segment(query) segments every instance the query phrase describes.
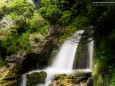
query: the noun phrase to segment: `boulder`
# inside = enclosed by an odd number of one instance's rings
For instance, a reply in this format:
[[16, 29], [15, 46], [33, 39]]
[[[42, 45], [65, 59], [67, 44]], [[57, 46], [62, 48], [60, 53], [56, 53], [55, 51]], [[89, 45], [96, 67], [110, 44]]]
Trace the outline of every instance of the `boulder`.
[[21, 78], [19, 74], [20, 73], [18, 73], [21, 67], [21, 65], [18, 65], [14, 63], [13, 64], [9, 63], [8, 65], [1, 68], [0, 71], [0, 86], [20, 86], [18, 85], [20, 81], [20, 77]]
[[27, 79], [27, 81], [26, 85], [29, 86], [34, 86], [38, 84], [44, 83], [45, 81], [46, 76], [47, 78], [47, 73], [43, 71], [39, 72], [34, 72], [30, 74], [28, 74], [26, 75]]
[[58, 74], [54, 75], [54, 78], [52, 82], [49, 86], [93, 86], [93, 82], [92, 78], [91, 73], [77, 73], [75, 74], [76, 73], [68, 75], [64, 74]]

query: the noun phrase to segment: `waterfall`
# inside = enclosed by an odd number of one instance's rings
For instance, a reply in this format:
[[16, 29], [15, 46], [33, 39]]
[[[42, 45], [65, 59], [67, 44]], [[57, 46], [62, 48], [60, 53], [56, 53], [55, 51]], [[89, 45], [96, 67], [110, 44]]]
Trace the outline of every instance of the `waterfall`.
[[75, 53], [78, 45], [79, 39], [80, 41], [81, 36], [78, 35], [83, 33], [83, 31], [77, 31], [79, 32], [75, 33], [74, 37], [73, 37], [68, 40], [66, 40], [59, 51], [59, 52], [55, 58], [51, 66], [51, 67], [59, 69], [65, 69], [72, 70], [73, 66], [73, 60], [74, 62]]
[[[63, 43], [59, 51], [53, 61], [51, 65], [52, 66], [50, 66], [45, 69], [43, 69], [43, 72], [44, 70], [47, 74], [47, 77], [45, 81], [45, 84], [39, 84], [36, 86], [48, 86], [50, 84], [54, 74], [60, 74], [64, 73], [68, 74], [78, 71], [82, 71], [89, 72], [91, 71], [92, 61], [93, 44], [93, 42], [89, 43], [92, 45], [89, 45], [89, 52], [92, 54], [89, 54], [89, 57], [90, 61], [88, 62], [90, 66], [89, 68], [82, 70], [73, 70], [73, 65], [75, 58], [76, 53], [79, 41], [80, 41], [81, 35], [81, 34], [85, 31], [81, 30], [77, 32], [76, 32], [73, 37], [70, 38]], [[21, 84], [21, 86], [26, 86], [26, 74], [23, 75], [23, 80]], [[38, 72], [42, 70], [35, 70], [30, 72], [30, 73], [34, 72]]]
[[93, 50], [94, 45], [94, 41], [91, 41], [89, 44], [89, 68], [91, 69], [92, 68], [92, 64], [93, 58], [92, 59], [93, 55], [93, 52], [94, 48]]

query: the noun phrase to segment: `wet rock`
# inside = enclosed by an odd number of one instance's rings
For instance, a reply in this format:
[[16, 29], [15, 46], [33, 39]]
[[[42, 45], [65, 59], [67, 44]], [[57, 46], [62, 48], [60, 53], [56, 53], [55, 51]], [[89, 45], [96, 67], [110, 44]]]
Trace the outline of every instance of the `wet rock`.
[[9, 64], [9, 67], [8, 65], [1, 68], [0, 71], [0, 80], [11, 80], [15, 79], [20, 78], [20, 77], [19, 73], [18, 73], [21, 67], [21, 65], [13, 64]]
[[71, 78], [70, 80], [66, 74], [55, 74], [54, 77], [53, 82], [48, 86], [73, 86], [73, 84], [71, 80]]
[[21, 65], [19, 65], [12, 63], [14, 64], [9, 63], [8, 65], [1, 68], [0, 71], [0, 86], [18, 86], [19, 83], [16, 82], [19, 82], [21, 77], [20, 78], [20, 74], [18, 73], [21, 67]]
[[30, 39], [31, 52], [32, 53], [38, 54], [42, 52], [41, 51], [43, 50], [43, 47], [47, 40], [46, 40], [44, 36], [38, 33], [32, 33], [34, 34], [30, 34], [29, 41]]
[[19, 84], [20, 80], [3, 80], [1, 81], [0, 82], [0, 86], [20, 86], [20, 82]]
[[26, 52], [22, 51], [19, 52], [15, 54], [10, 55], [12, 56], [7, 56], [6, 58], [6, 62], [11, 63], [23, 64], [22, 63], [25, 58], [26, 54]]
[[77, 77], [79, 78], [73, 80], [72, 79], [73, 83], [78, 84], [84, 80], [88, 79], [85, 77], [87, 76], [80, 76], [82, 77]]
[[65, 74], [55, 74], [54, 76], [54, 80], [58, 80], [60, 78], [65, 79], [63, 78], [67, 78], [67, 75]]
[[44, 83], [45, 81], [45, 79], [47, 76], [46, 72], [42, 71], [40, 72], [34, 72], [30, 74], [27, 74], [27, 86], [34, 86], [38, 84]]
[[64, 74], [58, 74], [54, 75], [54, 78], [52, 82], [49, 86], [93, 86], [93, 81], [92, 80], [91, 73], [79, 73], [75, 74], [68, 75]]
[[[22, 69], [23, 73], [30, 71], [31, 69], [40, 68], [38, 69], [45, 67], [47, 64], [48, 66], [48, 60], [50, 59], [53, 48], [53, 40], [46, 40], [44, 36], [37, 34], [35, 34], [35, 37], [31, 36], [31, 41], [30, 39], [31, 47], [31, 52], [26, 54], [26, 57], [23, 61], [22, 65]], [[36, 37], [37, 35], [37, 39]]]
[[91, 73], [79, 73], [75, 74], [72, 74], [68, 77], [73, 80], [71, 81], [76, 84], [79, 84], [81, 81], [88, 80], [89, 77], [91, 77]]

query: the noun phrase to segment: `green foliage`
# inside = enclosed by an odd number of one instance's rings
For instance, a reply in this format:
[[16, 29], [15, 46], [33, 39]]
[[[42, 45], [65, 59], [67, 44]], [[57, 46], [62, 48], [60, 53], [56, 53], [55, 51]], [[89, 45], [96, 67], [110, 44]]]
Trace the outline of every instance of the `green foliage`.
[[30, 29], [28, 29], [32, 32], [39, 32], [44, 35], [47, 34], [47, 30], [49, 27], [49, 23], [45, 20], [43, 18], [38, 12], [35, 12], [33, 17], [32, 18], [27, 20], [26, 22], [27, 22], [29, 26], [30, 24]]
[[99, 78], [95, 79], [96, 81], [95, 82], [95, 86], [103, 86], [104, 84], [103, 80], [101, 75], [96, 76]]
[[5, 65], [5, 61], [0, 57], [0, 67], [4, 66]]
[[2, 1], [0, 1], [0, 19], [4, 16], [6, 9], [6, 4]]
[[[57, 1], [59, 0], [52, 0], [54, 1], [46, 0], [42, 0], [41, 3], [39, 11], [44, 18], [49, 21], [51, 25], [60, 25], [66, 27], [66, 30], [63, 36], [64, 37], [59, 38], [62, 40], [65, 39], [75, 32], [77, 30], [82, 29], [86, 29], [88, 25], [89, 21], [87, 15], [86, 16], [87, 12], [92, 13], [92, 5], [88, 4], [89, 3], [88, 1], [87, 5], [85, 5], [84, 6], [84, 8], [81, 7], [83, 6], [79, 7], [81, 4], [81, 2], [80, 1], [76, 2], [78, 1], [63, 0]], [[85, 11], [81, 11], [83, 10], [85, 9]], [[87, 4], [85, 2], [84, 4]], [[86, 8], [85, 6], [86, 6], [87, 6]], [[84, 15], [85, 13], [85, 17]]]
[[50, 23], [54, 25], [58, 23], [59, 23], [59, 19], [60, 19], [62, 13], [60, 9], [55, 5], [51, 4], [49, 4], [45, 7], [41, 7], [40, 10], [39, 10], [43, 17], [47, 19]]
[[115, 86], [115, 73], [113, 73], [112, 76], [111, 82], [110, 86]]
[[[88, 24], [88, 19], [86, 17], [79, 16], [73, 19], [73, 22], [68, 26], [69, 29], [72, 29], [68, 31], [72, 31], [73, 32], [73, 31], [79, 30], [79, 29], [86, 29], [87, 26], [86, 25]], [[74, 30], [72, 31], [72, 30]]]
[[[27, 15], [28, 16], [32, 15], [32, 11], [33, 13], [35, 9], [34, 10], [34, 6], [30, 5], [28, 2], [28, 0], [23, 1], [25, 0], [20, 0], [16, 1], [18, 0], [14, 0], [10, 2], [8, 7], [9, 9], [8, 8], [8, 13], [15, 12], [19, 15], [23, 15], [25, 12]], [[29, 14], [26, 13], [27, 11], [28, 13]]]
[[[104, 82], [104, 86], [108, 86], [110, 83], [110, 86], [114, 86], [114, 79], [113, 75], [114, 75], [113, 73], [115, 70], [114, 66], [115, 68], [114, 59], [115, 61], [114, 55], [115, 57], [114, 48], [114, 42], [115, 44], [114, 37], [114, 33], [115, 35], [114, 28], [109, 35], [107, 33], [107, 36], [102, 38], [99, 38], [102, 40], [97, 43], [100, 44], [96, 47], [95, 52], [94, 58], [95, 60], [95, 64], [97, 64], [97, 67], [95, 68], [96, 70], [94, 71], [98, 74], [94, 75], [98, 77], [96, 78], [100, 78], [96, 75], [100, 75], [99, 74], [104, 78], [101, 79], [103, 79], [105, 83]], [[111, 75], [112, 77], [113, 78], [110, 77]], [[107, 74], [107, 78], [106, 76]]]
[[20, 36], [19, 37], [16, 33], [14, 34], [15, 33], [12, 34], [7, 36], [6, 39], [3, 40], [1, 44], [1, 48], [7, 49], [6, 50], [6, 52], [9, 53], [17, 52], [21, 50], [24, 50], [28, 52], [29, 50], [30, 52], [29, 39], [29, 33], [24, 33]]
[[45, 6], [48, 6], [46, 5], [50, 4], [50, 0], [41, 0], [41, 4]]
[[69, 11], [64, 11], [60, 20], [60, 23], [61, 21], [63, 25], [67, 25], [70, 21], [71, 16], [71, 12]]
[[[7, 10], [5, 14], [6, 14], [6, 18], [8, 18], [10, 20], [14, 21], [16, 23], [16, 27], [15, 28], [17, 31], [17, 33], [21, 34], [23, 33], [30, 32], [32, 33], [38, 31], [42, 33], [42, 34], [46, 34], [48, 26], [49, 25], [47, 21], [43, 19], [43, 18], [35, 8], [36, 7], [28, 3], [28, 0], [22, 1], [24, 0], [20, 0], [16, 1], [18, 0], [14, 0], [9, 2], [7, 8], [6, 6], [6, 10]], [[5, 3], [4, 3], [5, 5], [7, 4]], [[4, 11], [1, 9], [0, 9], [0, 10]]]

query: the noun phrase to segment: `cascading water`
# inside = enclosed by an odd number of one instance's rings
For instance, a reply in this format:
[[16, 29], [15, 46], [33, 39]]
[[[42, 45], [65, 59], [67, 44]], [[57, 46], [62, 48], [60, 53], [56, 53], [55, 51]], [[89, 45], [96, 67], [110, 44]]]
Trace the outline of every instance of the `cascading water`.
[[[91, 70], [90, 71], [91, 65], [89, 69], [79, 70], [72, 70], [73, 68], [73, 64], [75, 57], [75, 55], [79, 41], [80, 41], [81, 35], [81, 34], [85, 31], [81, 30], [77, 32], [76, 32], [73, 37], [65, 41], [63, 45], [61, 47], [58, 54], [57, 55], [53, 61], [50, 67], [48, 67], [42, 71], [45, 71], [47, 73], [47, 77], [45, 81], [45, 84], [39, 84], [36, 86], [47, 86], [51, 83], [51, 79], [52, 79], [54, 74], [59, 74], [64, 73], [68, 74], [78, 71], [83, 71], [90, 72]], [[21, 86], [26, 86], [26, 74], [23, 75], [23, 80], [21, 84]], [[91, 59], [92, 61], [92, 56], [93, 46], [88, 46], [91, 47], [89, 51], [90, 51], [91, 55], [90, 53], [90, 65], [92, 64]], [[42, 70], [34, 70], [36, 71], [31, 71], [30, 73], [34, 72], [38, 72]], [[93, 42], [90, 43], [93, 45]]]
[[78, 42], [77, 44], [75, 40], [75, 43], [73, 43], [69, 40], [68, 40], [66, 41], [65, 41], [60, 50], [53, 62], [51, 66], [53, 68], [61, 69], [65, 69], [72, 70], [73, 64], [74, 59], [76, 50], [78, 45]]
[[92, 63], [93, 59], [92, 61], [93, 53], [94, 48], [93, 50], [94, 45], [94, 41], [92, 41], [90, 42], [88, 48], [89, 46], [89, 53], [90, 51], [89, 56], [89, 66], [90, 70], [92, 67]]

